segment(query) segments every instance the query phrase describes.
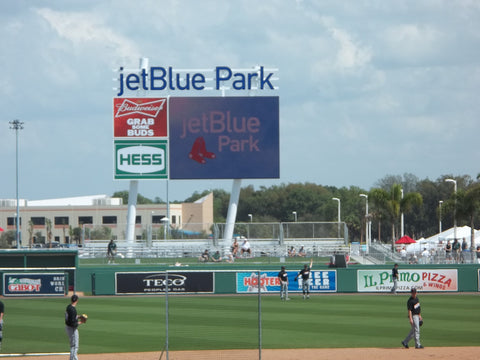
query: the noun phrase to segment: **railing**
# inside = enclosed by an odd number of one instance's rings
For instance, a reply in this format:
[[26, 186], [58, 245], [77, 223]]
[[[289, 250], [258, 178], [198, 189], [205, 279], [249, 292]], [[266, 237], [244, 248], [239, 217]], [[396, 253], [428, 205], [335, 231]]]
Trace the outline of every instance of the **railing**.
[[[117, 246], [117, 256], [121, 257], [136, 258], [168, 258], [197, 257], [207, 249], [212, 254], [217, 250], [224, 255], [229, 252], [231, 244], [216, 243], [211, 239], [190, 241], [174, 240], [171, 239], [166, 241], [154, 241], [150, 244], [143, 241], [139, 241], [131, 243], [123, 241], [119, 241], [115, 242]], [[276, 257], [288, 257], [288, 250], [293, 246], [297, 253], [303, 245], [307, 257], [312, 256], [318, 257], [325, 256], [329, 256], [333, 254], [349, 253], [349, 247], [344, 245], [342, 240], [330, 239], [319, 239], [315, 240], [309, 239], [301, 239], [289, 240], [281, 244], [276, 240], [249, 239], [252, 252], [252, 256], [257, 257], [263, 256]], [[79, 254], [80, 258], [101, 258], [106, 257], [108, 244], [107, 240], [94, 240], [86, 242], [79, 250]]]

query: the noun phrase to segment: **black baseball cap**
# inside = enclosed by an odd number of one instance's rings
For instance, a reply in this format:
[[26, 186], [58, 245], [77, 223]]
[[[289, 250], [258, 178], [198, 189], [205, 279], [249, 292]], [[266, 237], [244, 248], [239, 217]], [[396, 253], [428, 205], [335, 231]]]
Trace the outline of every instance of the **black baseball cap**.
[[417, 291], [415, 287], [412, 287], [410, 291], [412, 292], [410, 293], [416, 293]]

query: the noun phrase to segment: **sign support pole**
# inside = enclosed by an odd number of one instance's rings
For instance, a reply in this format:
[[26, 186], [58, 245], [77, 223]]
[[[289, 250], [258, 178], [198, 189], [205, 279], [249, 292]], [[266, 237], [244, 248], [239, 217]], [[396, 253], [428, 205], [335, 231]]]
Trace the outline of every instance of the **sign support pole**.
[[[133, 245], [135, 238], [135, 232], [136, 210], [138, 190], [138, 180], [131, 180], [130, 183], [129, 188], [128, 207], [127, 218], [126, 241], [128, 245]], [[140, 58], [140, 71], [143, 69], [148, 70], [148, 58]], [[131, 246], [127, 251], [127, 257], [132, 257], [133, 255]]]
[[226, 224], [224, 234], [224, 250], [225, 254], [228, 254], [232, 241], [237, 212], [241, 187], [242, 179], [233, 179], [232, 190], [229, 202], [228, 212], [227, 213]]

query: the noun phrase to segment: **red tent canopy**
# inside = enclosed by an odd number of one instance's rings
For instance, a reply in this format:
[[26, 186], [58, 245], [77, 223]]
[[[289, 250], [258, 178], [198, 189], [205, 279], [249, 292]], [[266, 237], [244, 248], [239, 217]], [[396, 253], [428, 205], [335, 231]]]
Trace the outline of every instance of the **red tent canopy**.
[[409, 244], [417, 242], [408, 236], [406, 235], [405, 235], [395, 242], [395, 244]]
[[4, 231], [4, 229], [0, 227], [0, 231]]

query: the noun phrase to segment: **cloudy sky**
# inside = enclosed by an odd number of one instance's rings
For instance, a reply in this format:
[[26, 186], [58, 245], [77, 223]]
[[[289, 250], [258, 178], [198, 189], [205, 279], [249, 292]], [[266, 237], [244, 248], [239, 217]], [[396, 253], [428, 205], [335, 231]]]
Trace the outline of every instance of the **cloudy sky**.
[[[25, 128], [19, 132], [19, 197], [31, 200], [85, 195], [106, 194], [128, 189], [129, 181], [113, 181], [113, 139], [112, 99], [115, 95], [112, 69], [138, 67], [140, 57], [148, 57], [150, 66], [182, 68], [211, 68], [225, 65], [234, 68], [248, 68], [258, 65], [278, 69], [280, 106], [281, 175], [279, 180], [243, 180], [242, 187], [253, 183], [255, 187], [292, 182], [308, 182], [339, 187], [355, 185], [367, 190], [385, 175], [410, 173], [434, 180], [445, 174], [476, 176], [479, 172], [480, 147], [478, 143], [480, 131], [480, 2], [475, 0], [353, 0], [349, 1], [239, 0], [231, 1], [209, 0], [136, 0], [55, 0], [0, 0], [0, 164], [0, 198], [15, 198], [15, 131], [9, 129], [9, 121], [20, 118]], [[183, 200], [194, 192], [212, 188], [231, 190], [232, 180], [191, 181], [172, 181], [169, 185], [169, 200]], [[140, 181], [139, 191], [143, 196], [165, 198], [165, 181]], [[210, 91], [206, 96], [218, 96]]]

